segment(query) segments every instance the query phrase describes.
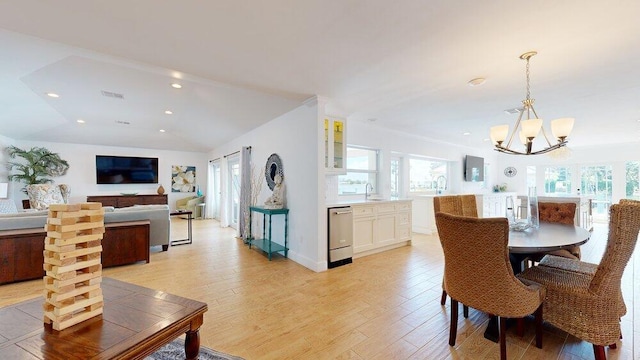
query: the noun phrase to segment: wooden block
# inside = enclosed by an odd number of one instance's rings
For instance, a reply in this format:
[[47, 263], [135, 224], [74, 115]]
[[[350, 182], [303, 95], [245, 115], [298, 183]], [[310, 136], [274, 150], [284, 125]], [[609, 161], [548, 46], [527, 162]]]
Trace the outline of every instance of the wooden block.
[[46, 223], [52, 225], [70, 225], [74, 224], [78, 222], [79, 218], [71, 217], [67, 218], [48, 218]]
[[95, 260], [79, 262], [68, 266], [53, 266], [50, 271], [55, 275], [63, 274], [64, 273], [71, 272], [85, 268], [89, 268], [96, 265], [100, 264], [100, 259], [95, 259]]
[[82, 206], [81, 204], [52, 204], [50, 205], [49, 206], [49, 211], [65, 211], [63, 212], [77, 211], [81, 210]]
[[[54, 330], [58, 330], [59, 331], [70, 327], [95, 316], [101, 315], [103, 312], [103, 307], [99, 307], [99, 308], [92, 311], [82, 312], [84, 313], [79, 314], [67, 319], [65, 319], [59, 322], [54, 321], [52, 326]], [[49, 314], [44, 314], [47, 315]]]
[[93, 210], [100, 210], [104, 212], [104, 207], [103, 209], [102, 203], [98, 202], [87, 202], [80, 204], [82, 205], [82, 209]]
[[45, 276], [45, 284], [51, 284], [56, 287], [60, 288], [78, 283], [84, 282], [90, 284], [100, 283], [102, 278], [101, 276], [102, 274], [100, 270], [96, 272], [89, 272], [78, 274], [72, 278], [68, 279], [58, 279], [49, 276]]
[[65, 239], [58, 239], [52, 238], [57, 246], [76, 244], [93, 241], [100, 240], [104, 237], [102, 233], [96, 233], [98, 234], [94, 234], [80, 235], [73, 238]]
[[45, 297], [53, 302], [58, 302], [74, 297], [84, 294], [89, 294], [89, 297], [95, 297], [102, 294], [99, 283], [94, 285], [74, 287], [68, 291], [63, 292], [47, 291]]
[[55, 303], [53, 303], [54, 307], [53, 314], [56, 316], [64, 315], [73, 313], [86, 307], [103, 301], [102, 295], [91, 298], [71, 299], [63, 300], [58, 307]]

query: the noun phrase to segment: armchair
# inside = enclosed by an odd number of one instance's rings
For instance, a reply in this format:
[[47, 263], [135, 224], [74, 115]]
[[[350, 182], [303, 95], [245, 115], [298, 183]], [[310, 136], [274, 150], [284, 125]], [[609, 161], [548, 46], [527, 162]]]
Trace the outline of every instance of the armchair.
[[176, 211], [192, 211], [195, 218], [197, 216], [196, 212], [196, 208], [197, 204], [204, 203], [204, 196], [192, 196], [176, 200]]

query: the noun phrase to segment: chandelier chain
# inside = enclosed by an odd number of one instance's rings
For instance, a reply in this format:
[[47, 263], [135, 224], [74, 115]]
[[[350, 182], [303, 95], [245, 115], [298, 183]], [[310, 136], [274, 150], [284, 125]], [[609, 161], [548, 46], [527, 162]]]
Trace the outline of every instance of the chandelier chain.
[[530, 69], [529, 62], [530, 58], [528, 56], [526, 59], [526, 100], [530, 100]]

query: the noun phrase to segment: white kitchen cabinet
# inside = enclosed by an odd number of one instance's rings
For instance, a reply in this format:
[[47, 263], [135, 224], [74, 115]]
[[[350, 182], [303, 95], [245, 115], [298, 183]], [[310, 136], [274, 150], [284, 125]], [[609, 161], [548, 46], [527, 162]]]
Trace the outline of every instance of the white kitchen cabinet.
[[517, 197], [516, 193], [510, 192], [503, 192], [499, 193], [481, 194], [476, 195], [476, 202], [478, 206], [478, 212], [479, 216], [484, 218], [495, 217], [506, 217], [506, 200], [509, 196], [513, 199], [513, 203], [516, 204]]
[[334, 117], [326, 117], [324, 120], [324, 134], [325, 152], [324, 156], [325, 166], [325, 172], [329, 174], [346, 174], [346, 119]]
[[354, 224], [354, 254], [358, 256], [362, 256], [382, 251], [409, 244], [411, 240], [411, 200], [399, 200], [397, 201], [387, 201], [369, 202], [352, 205]]

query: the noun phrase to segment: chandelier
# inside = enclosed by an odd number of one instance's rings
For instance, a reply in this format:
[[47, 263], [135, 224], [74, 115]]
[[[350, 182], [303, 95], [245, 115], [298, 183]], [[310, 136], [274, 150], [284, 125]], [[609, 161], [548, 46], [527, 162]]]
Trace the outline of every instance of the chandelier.
[[[530, 98], [530, 77], [529, 64], [530, 58], [537, 54], [535, 50], [521, 55], [519, 59], [526, 60], [526, 98], [522, 101], [523, 107], [519, 110], [519, 115], [512, 132], [509, 135], [509, 125], [501, 125], [491, 127], [490, 132], [491, 139], [495, 146], [495, 150], [503, 153], [517, 155], [534, 155], [547, 153], [561, 148], [566, 146], [568, 141], [567, 139], [573, 127], [575, 118], [561, 118], [551, 121], [551, 130], [553, 135], [557, 141], [554, 145], [551, 143], [543, 126], [543, 120], [539, 118], [533, 106], [535, 100]], [[533, 141], [541, 131], [547, 145], [541, 150], [533, 151]], [[513, 139], [516, 135], [524, 146], [524, 150], [520, 151], [513, 148]], [[526, 119], [523, 118], [526, 113]]]

